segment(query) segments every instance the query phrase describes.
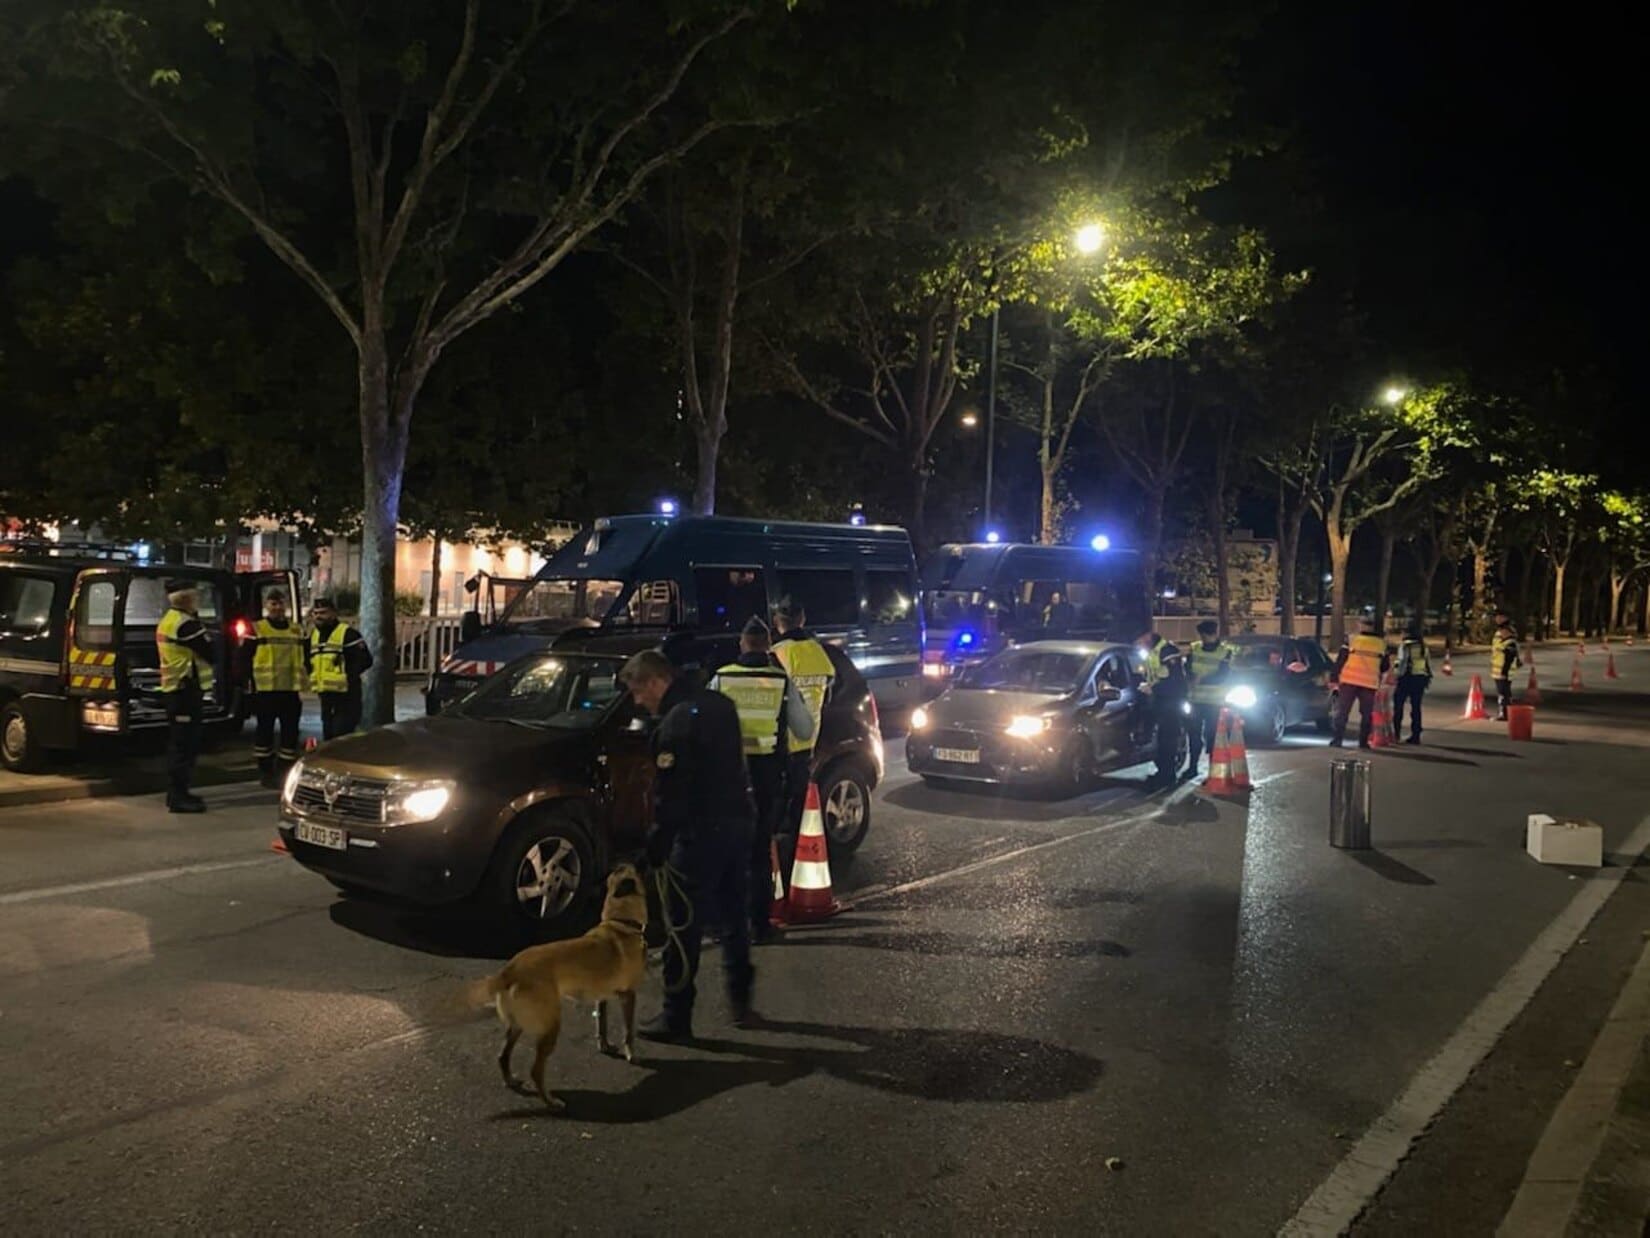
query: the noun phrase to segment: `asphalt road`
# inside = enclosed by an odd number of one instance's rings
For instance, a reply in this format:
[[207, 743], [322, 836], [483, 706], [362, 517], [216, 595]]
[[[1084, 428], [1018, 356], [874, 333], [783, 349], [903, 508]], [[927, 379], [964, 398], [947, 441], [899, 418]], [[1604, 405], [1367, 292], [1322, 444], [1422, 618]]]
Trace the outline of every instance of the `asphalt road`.
[[[737, 1226], [787, 1232], [1272, 1233], [1336, 1171], [1358, 1191], [1369, 1175], [1345, 1170], [1347, 1150], [1506, 989], [1538, 938], [1635, 858], [1622, 851], [1647, 813], [1642, 767], [1650, 736], [1650, 653], [1620, 652], [1621, 680], [1605, 683], [1599, 655], [1587, 658], [1588, 693], [1549, 692], [1532, 744], [1514, 744], [1492, 723], [1452, 724], [1470, 667], [1439, 683], [1427, 746], [1374, 755], [1376, 851], [1341, 853], [1326, 846], [1326, 750], [1311, 734], [1250, 758], [1259, 785], [1246, 806], [1183, 790], [1147, 797], [1137, 768], [1083, 799], [1056, 803], [925, 789], [895, 759], [865, 848], [834, 875], [851, 911], [758, 954], [761, 1031], [730, 1028], [709, 956], [695, 1047], [643, 1049], [637, 1065], [597, 1057], [583, 1016], [570, 1019], [549, 1073], [568, 1110], [556, 1118], [503, 1089], [495, 1071], [496, 1025], [439, 1018], [443, 998], [495, 965], [465, 921], [351, 900], [269, 850], [273, 796], [247, 788], [216, 788], [206, 817], [167, 817], [153, 798], [84, 801], [0, 810], [0, 1226], [12, 1233], [301, 1230], [694, 1233]], [[1601, 874], [1540, 867], [1522, 854], [1528, 812], [1588, 815], [1603, 825], [1615, 866]], [[1450, 1232], [1493, 1231], [1499, 1195], [1490, 1190]], [[1577, 989], [1575, 1026], [1611, 995], [1603, 984]], [[1543, 687], [1568, 678], [1569, 658], [1542, 651]], [[1399, 1218], [1423, 1223], [1426, 1194], [1410, 1191]], [[1477, 1097], [1485, 1127], [1500, 1120], [1493, 1097]]]

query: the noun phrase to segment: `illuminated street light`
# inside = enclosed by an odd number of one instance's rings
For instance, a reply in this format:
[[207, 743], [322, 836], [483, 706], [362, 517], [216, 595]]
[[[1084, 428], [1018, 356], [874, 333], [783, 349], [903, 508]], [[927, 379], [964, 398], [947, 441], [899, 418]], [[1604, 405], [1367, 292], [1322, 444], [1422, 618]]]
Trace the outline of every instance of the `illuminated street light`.
[[960, 418], [960, 423], [964, 428], [971, 429], [975, 428], [978, 424], [979, 420], [977, 413], [971, 411], [967, 411], [962, 414]]
[[674, 499], [668, 498], [664, 498], [659, 500], [657, 505], [659, 513], [667, 517], [676, 515], [678, 511], [678, 504]]
[[1408, 394], [1407, 389], [1394, 385], [1387, 387], [1382, 394], [1383, 401], [1389, 405], [1398, 405]]
[[1076, 231], [1074, 240], [1076, 248], [1080, 254], [1091, 255], [1099, 251], [1104, 243], [1104, 228], [1098, 223], [1090, 223], [1081, 227]]
[[1096, 534], [1090, 541], [1091, 550], [1099, 551], [1104, 551], [1110, 548], [1110, 541], [1109, 536], [1102, 534]]

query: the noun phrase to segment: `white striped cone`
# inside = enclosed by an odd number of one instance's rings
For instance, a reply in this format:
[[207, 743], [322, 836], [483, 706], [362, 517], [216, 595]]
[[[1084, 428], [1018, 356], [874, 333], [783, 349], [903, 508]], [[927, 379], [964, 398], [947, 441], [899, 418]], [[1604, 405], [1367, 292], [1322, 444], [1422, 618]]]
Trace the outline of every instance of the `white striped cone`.
[[833, 893], [818, 785], [810, 782], [790, 880], [789, 899], [789, 915], [792, 923], [805, 923], [823, 920], [835, 915], [841, 908]]

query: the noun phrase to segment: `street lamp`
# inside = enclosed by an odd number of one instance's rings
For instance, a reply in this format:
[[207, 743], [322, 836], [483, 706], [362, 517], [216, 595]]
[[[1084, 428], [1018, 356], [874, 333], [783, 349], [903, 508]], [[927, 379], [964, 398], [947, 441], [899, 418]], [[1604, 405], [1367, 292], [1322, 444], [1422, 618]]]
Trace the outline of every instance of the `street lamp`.
[[1396, 406], [1407, 396], [1408, 392], [1405, 388], [1395, 385], [1389, 385], [1382, 393], [1382, 400], [1389, 405]]
[[978, 426], [979, 419], [977, 414], [973, 411], [967, 411], [962, 414], [960, 418], [960, 424], [967, 429], [973, 429]]
[[1075, 247], [1080, 254], [1091, 255], [1098, 252], [1104, 243], [1104, 230], [1102, 225], [1096, 222], [1083, 225], [1077, 229], [1074, 238]]

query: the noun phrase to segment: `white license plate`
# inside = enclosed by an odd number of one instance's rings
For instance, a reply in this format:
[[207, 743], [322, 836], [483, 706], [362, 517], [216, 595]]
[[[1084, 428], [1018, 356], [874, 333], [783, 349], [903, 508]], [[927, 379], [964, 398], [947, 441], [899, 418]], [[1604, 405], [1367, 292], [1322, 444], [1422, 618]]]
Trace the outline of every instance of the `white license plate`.
[[295, 828], [295, 835], [299, 841], [334, 850], [345, 850], [347, 846], [347, 836], [344, 829], [305, 822], [298, 822]]
[[933, 753], [936, 759], [944, 762], [966, 764], [978, 764], [980, 760], [980, 754], [979, 750], [947, 748], [936, 748]]

